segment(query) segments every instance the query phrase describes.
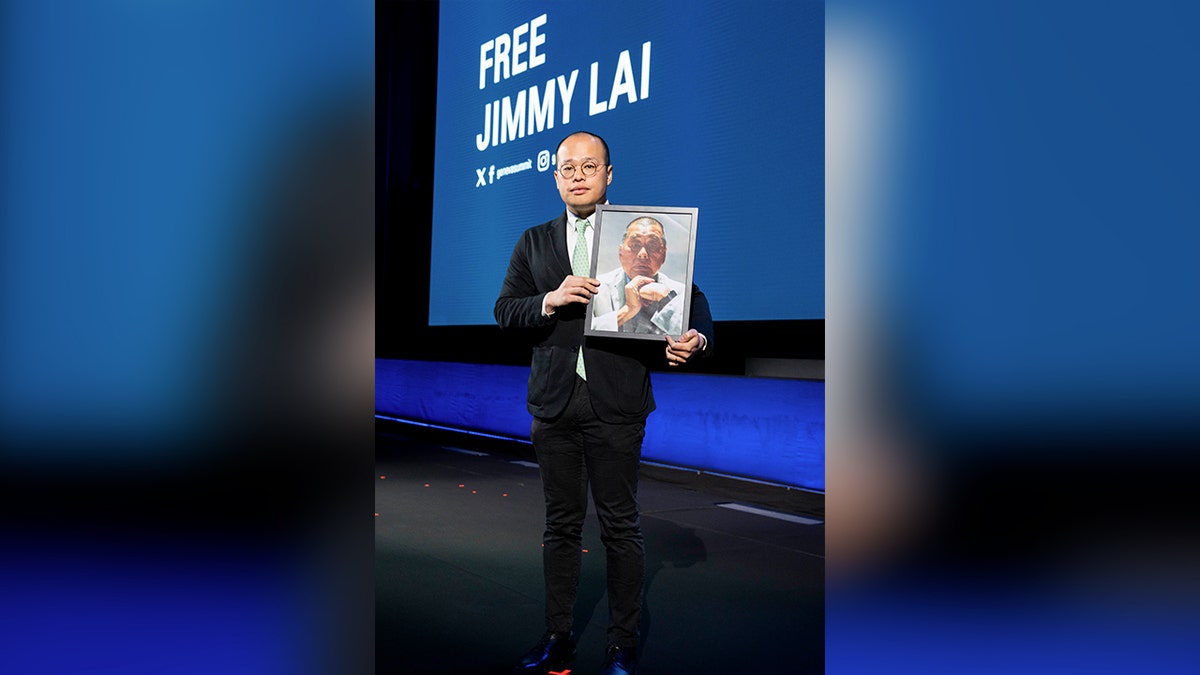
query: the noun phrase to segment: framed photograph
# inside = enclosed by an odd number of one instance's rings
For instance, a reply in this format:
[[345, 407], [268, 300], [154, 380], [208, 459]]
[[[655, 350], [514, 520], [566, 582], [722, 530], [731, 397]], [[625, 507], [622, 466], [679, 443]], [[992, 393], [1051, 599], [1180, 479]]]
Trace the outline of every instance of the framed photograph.
[[698, 209], [694, 207], [663, 207], [602, 204], [596, 207], [590, 275], [600, 281], [600, 289], [588, 306], [584, 335], [659, 340], [668, 334], [677, 339], [687, 329], [689, 324]]

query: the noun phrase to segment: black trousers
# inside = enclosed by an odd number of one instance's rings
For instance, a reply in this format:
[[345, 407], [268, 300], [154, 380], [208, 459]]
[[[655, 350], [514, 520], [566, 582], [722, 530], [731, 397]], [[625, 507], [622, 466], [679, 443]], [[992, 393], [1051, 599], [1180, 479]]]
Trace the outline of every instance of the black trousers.
[[644, 430], [644, 423], [611, 424], [600, 421], [593, 413], [585, 382], [577, 377], [572, 397], [562, 415], [552, 420], [534, 418], [530, 435], [539, 464], [546, 504], [546, 527], [543, 539], [547, 631], [565, 632], [571, 629], [581, 564], [582, 529], [587, 509], [587, 493], [590, 486], [601, 528], [601, 538], [606, 551], [608, 604], [609, 610], [608, 643], [630, 649], [637, 646], [642, 602], [645, 556], [637, 496], [638, 473]]

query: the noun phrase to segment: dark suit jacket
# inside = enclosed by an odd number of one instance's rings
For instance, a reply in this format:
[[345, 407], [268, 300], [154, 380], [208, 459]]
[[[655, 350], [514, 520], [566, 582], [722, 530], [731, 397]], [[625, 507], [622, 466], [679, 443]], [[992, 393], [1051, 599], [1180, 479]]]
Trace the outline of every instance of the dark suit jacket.
[[[584, 345], [586, 304], [575, 304], [559, 309], [550, 317], [542, 316], [542, 303], [546, 294], [557, 289], [565, 277], [572, 274], [566, 239], [566, 211], [555, 219], [526, 230], [515, 245], [501, 291], [494, 308], [495, 320], [503, 330], [525, 330], [534, 345], [528, 387], [527, 410], [536, 417], [553, 418], [561, 414], [573, 391], [577, 348], [583, 343], [588, 390], [596, 417], [608, 423], [641, 422], [655, 409], [649, 374], [651, 364], [665, 364], [665, 342], [616, 338], [589, 337]], [[693, 285], [689, 326], [705, 335], [709, 343], [704, 355], [711, 354], [713, 331], [711, 314], [707, 300], [699, 288]]]

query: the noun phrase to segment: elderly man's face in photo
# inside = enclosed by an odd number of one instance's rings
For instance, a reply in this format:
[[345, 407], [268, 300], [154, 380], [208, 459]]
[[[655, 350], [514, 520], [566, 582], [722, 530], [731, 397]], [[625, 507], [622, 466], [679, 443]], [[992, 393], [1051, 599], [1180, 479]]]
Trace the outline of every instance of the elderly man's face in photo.
[[627, 227], [626, 236], [619, 248], [619, 255], [622, 266], [629, 277], [643, 276], [653, 278], [658, 272], [664, 262], [666, 254], [666, 246], [662, 225], [650, 219], [637, 219]]

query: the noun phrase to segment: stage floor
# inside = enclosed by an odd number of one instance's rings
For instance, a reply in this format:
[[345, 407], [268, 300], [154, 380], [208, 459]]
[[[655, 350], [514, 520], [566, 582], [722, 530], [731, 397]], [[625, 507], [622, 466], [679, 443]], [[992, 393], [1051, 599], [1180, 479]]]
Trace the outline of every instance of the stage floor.
[[[375, 492], [376, 673], [403, 674], [501, 675], [506, 673], [543, 632], [541, 549], [543, 502], [538, 470], [528, 445], [490, 441], [464, 435], [429, 435], [403, 427], [381, 427], [377, 430]], [[639, 673], [670, 675], [734, 675], [822, 673], [824, 669], [824, 504], [823, 495], [708, 476], [689, 471], [644, 465], [639, 490], [647, 557]], [[604, 556], [596, 516], [590, 511], [584, 530], [585, 552], [575, 619], [580, 652], [570, 671], [576, 675], [598, 672], [603, 656], [607, 613]]]

